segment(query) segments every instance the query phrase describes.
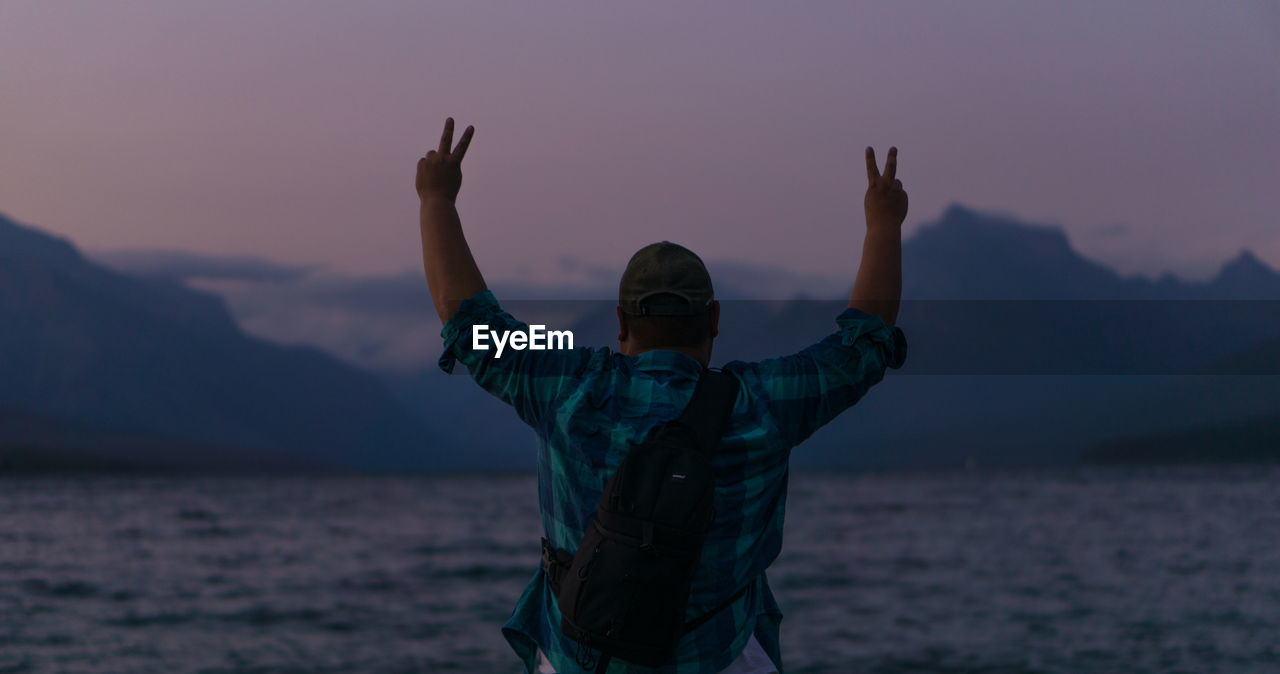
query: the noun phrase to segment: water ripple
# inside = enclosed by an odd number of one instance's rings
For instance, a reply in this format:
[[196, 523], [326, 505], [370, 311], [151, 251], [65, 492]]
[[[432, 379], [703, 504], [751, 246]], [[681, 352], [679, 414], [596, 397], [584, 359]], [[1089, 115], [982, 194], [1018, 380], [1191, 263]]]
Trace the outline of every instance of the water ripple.
[[[513, 672], [519, 668], [499, 629], [537, 568], [539, 527], [534, 477], [450, 477], [439, 478], [0, 478], [0, 672]], [[1038, 474], [793, 475], [784, 548], [769, 577], [786, 616], [782, 635], [788, 671], [807, 672], [1271, 672], [1280, 671], [1280, 559], [1280, 470], [1093, 470]]]

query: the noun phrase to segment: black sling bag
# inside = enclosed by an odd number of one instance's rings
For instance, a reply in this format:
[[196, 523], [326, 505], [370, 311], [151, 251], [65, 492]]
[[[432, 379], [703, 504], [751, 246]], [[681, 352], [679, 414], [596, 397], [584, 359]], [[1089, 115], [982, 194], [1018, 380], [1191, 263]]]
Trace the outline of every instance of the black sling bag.
[[[739, 387], [736, 378], [725, 373], [704, 369], [689, 404], [678, 418], [654, 429], [642, 443], [634, 445], [605, 486], [594, 520], [590, 521], [576, 553], [554, 548], [543, 538], [542, 564], [562, 614], [561, 631], [578, 644], [577, 661], [584, 669], [606, 671], [611, 656], [655, 668], [671, 660], [680, 638], [738, 599], [749, 586], [744, 586], [717, 607], [688, 623], [684, 621], [691, 584], [713, 516], [714, 479], [711, 460], [728, 421]], [[602, 652], [598, 661], [592, 661], [591, 649]]]

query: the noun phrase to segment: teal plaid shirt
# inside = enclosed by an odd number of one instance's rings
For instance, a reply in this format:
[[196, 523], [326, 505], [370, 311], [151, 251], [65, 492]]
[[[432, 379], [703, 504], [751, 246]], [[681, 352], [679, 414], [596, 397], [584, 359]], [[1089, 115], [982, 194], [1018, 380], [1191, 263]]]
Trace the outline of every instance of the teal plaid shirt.
[[[683, 638], [673, 663], [657, 670], [614, 659], [608, 671], [679, 674], [721, 671], [740, 653], [753, 633], [781, 672], [779, 627], [782, 616], [764, 574], [781, 550], [790, 449], [859, 400], [884, 374], [886, 367], [899, 368], [907, 355], [903, 331], [857, 309], [847, 309], [836, 318], [838, 330], [794, 355], [750, 363], [735, 360], [721, 367], [741, 382], [729, 424], [714, 459], [716, 515], [693, 582], [687, 618], [696, 618], [749, 583], [749, 590], [733, 604]], [[501, 309], [487, 289], [464, 301], [442, 330], [445, 348], [438, 365], [448, 373], [460, 360], [480, 386], [513, 407], [518, 416], [535, 430], [538, 441], [538, 491], [543, 534], [555, 547], [576, 550], [607, 481], [632, 444], [641, 442], [651, 429], [678, 416], [691, 397], [701, 366], [695, 359], [676, 351], [656, 350], [629, 357], [604, 348], [543, 351], [506, 349], [499, 359], [493, 350], [473, 350], [471, 334], [474, 325], [488, 325], [491, 331], [527, 331], [529, 327]], [[538, 568], [502, 632], [530, 673], [536, 671], [538, 646], [560, 674], [583, 671], [574, 659], [575, 643], [561, 635], [559, 609], [535, 554], [529, 563]]]

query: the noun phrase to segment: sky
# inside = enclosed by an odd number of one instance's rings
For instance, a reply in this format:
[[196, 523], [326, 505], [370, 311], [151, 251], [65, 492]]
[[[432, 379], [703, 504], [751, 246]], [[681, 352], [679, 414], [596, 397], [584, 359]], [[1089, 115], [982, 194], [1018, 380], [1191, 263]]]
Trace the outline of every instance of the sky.
[[436, 145], [446, 116], [475, 127], [458, 206], [473, 252], [489, 279], [555, 281], [566, 257], [619, 269], [640, 246], [662, 238], [682, 242], [709, 259], [735, 259], [852, 279], [862, 239], [863, 147], [900, 147], [900, 175], [911, 198], [906, 236], [954, 202], [1064, 228], [1078, 250], [1125, 272], [1203, 278], [1244, 247], [1280, 268], [1280, 4], [1272, 2], [910, 2], [700, 3], [157, 1], [94, 2], [6, 0], [0, 4], [0, 213], [65, 236], [88, 250], [155, 248], [254, 256], [345, 273], [390, 274], [421, 267], [413, 173], [417, 158]]

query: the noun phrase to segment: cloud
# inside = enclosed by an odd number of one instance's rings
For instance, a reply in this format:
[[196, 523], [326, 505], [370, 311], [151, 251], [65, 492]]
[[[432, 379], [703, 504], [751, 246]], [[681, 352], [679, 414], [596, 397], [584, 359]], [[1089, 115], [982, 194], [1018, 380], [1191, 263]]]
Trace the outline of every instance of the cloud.
[[[350, 275], [326, 272], [317, 266], [290, 265], [255, 256], [223, 256], [172, 250], [138, 249], [95, 252], [92, 258], [126, 273], [174, 279], [223, 297], [239, 326], [249, 334], [278, 343], [311, 345], [323, 349], [356, 366], [372, 371], [401, 373], [431, 370], [442, 351], [439, 324], [426, 281], [420, 271], [378, 276]], [[851, 279], [838, 280], [745, 262], [707, 261], [721, 299], [786, 299], [800, 296], [837, 298], [847, 294]], [[612, 303], [621, 271], [564, 255], [557, 262], [560, 273], [555, 282], [533, 282], [520, 278], [490, 279], [490, 287], [498, 297], [516, 307], [518, 300], [600, 300]]]
[[190, 285], [219, 294], [225, 299], [238, 324], [247, 332], [258, 337], [281, 343], [310, 345], [323, 349], [358, 367], [381, 372], [419, 371], [430, 367], [440, 354], [440, 322], [436, 316], [425, 279], [419, 274], [373, 277], [313, 273], [275, 281], [247, 281], [243, 279], [196, 279], [188, 281]]
[[[396, 373], [417, 372], [433, 368], [442, 351], [441, 325], [434, 308], [426, 280], [420, 272], [383, 276], [351, 276], [339, 274], [316, 273], [282, 280], [256, 281], [239, 278], [201, 278], [188, 280], [188, 284], [223, 296], [238, 324], [251, 335], [281, 343], [317, 346], [356, 366], [375, 371]], [[497, 296], [505, 300], [570, 299], [601, 299], [600, 292], [590, 286], [568, 284], [538, 285], [499, 281], [489, 284]]]
[[[710, 259], [705, 262], [714, 284], [718, 298], [728, 300], [784, 300], [798, 297], [839, 298], [847, 295], [852, 285], [855, 269], [851, 269], [848, 278], [835, 278], [818, 274], [796, 272], [765, 264], [739, 260]], [[498, 282], [494, 284], [495, 292], [507, 299], [615, 299], [623, 268], [610, 268], [567, 255], [561, 255], [557, 261], [560, 281], [554, 284], [542, 283]]]
[[289, 265], [253, 256], [240, 255], [230, 256], [212, 255], [173, 250], [155, 249], [125, 249], [90, 252], [90, 257], [112, 268], [128, 273], [146, 276], [170, 278], [180, 280], [226, 280], [256, 282], [273, 282], [292, 281], [307, 277], [320, 268], [316, 265]]

